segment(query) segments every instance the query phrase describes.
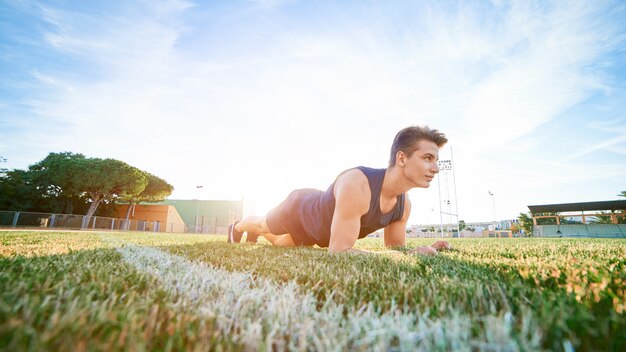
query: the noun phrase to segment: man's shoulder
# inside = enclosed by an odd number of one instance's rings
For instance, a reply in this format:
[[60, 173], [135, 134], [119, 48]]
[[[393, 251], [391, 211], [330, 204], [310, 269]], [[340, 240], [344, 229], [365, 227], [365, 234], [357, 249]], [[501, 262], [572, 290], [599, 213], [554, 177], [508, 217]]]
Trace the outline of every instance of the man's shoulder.
[[371, 194], [367, 177], [363, 172], [358, 169], [350, 169], [340, 175], [337, 179], [334, 185], [333, 193], [336, 203], [336, 211], [339, 207], [342, 209], [350, 209], [360, 216], [366, 213], [369, 208]]
[[359, 166], [355, 168], [349, 169], [341, 173], [336, 179], [335, 184], [341, 184], [342, 186], [346, 186], [362, 184], [367, 184], [368, 180], [366, 174]]
[[358, 166], [345, 170], [338, 175], [336, 180], [338, 180], [346, 175], [350, 175], [347, 177], [354, 177], [362, 179], [367, 180], [370, 176], [378, 174], [384, 174], [387, 169], [383, 168], [375, 168], [363, 166]]
[[367, 175], [379, 174], [383, 174], [385, 173], [387, 169], [385, 168], [375, 168], [364, 166], [358, 166], [353, 169], [357, 169]]
[[340, 195], [345, 197], [357, 199], [366, 198], [369, 200], [370, 192], [368, 177], [358, 168], [357, 168], [347, 170], [338, 176], [334, 186], [334, 195], [336, 199]]

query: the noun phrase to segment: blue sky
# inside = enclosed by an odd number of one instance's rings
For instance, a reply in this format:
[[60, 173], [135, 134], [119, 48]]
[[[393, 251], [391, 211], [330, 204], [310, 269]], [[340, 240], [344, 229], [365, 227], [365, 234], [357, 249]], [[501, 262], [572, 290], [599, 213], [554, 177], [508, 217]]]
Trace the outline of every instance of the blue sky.
[[44, 158], [49, 152], [72, 151], [92, 157], [112, 157], [158, 175], [176, 187], [172, 198], [246, 199], [246, 212], [264, 213], [295, 188], [312, 187], [325, 189], [340, 171], [359, 165], [386, 167], [391, 141], [398, 130], [409, 125], [426, 124], [446, 133], [451, 143], [440, 152], [442, 160], [454, 155], [455, 173], [442, 176], [428, 188], [410, 191], [413, 207], [410, 223], [435, 223], [439, 221], [439, 189], [465, 221], [491, 221], [495, 199], [497, 218], [515, 218], [527, 205], [615, 199], [626, 187], [626, 9], [626, 4], [618, 1], [270, 1], [7, 1], [0, 3], [0, 155], [7, 159], [6, 168], [24, 168]]

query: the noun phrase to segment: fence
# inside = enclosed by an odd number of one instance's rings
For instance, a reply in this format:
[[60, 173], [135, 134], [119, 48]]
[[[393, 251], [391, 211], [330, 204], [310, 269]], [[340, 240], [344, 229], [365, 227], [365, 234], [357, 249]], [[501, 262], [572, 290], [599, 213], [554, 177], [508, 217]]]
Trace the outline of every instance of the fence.
[[[480, 238], [485, 237], [502, 238], [523, 237], [527, 237], [522, 234], [516, 234], [509, 230], [492, 230], [476, 231], [462, 230], [460, 234], [455, 231], [450, 231], [442, 233], [438, 231], [414, 231], [407, 232], [407, 238]], [[375, 237], [382, 237], [382, 232], [380, 236], [372, 236]]]
[[[188, 230], [182, 231], [182, 232], [209, 233], [207, 234], [227, 234], [228, 230], [228, 226], [241, 218], [239, 214], [231, 211], [229, 217], [203, 216], [196, 217], [194, 220], [196, 226], [192, 226]], [[181, 231], [169, 231], [172, 232], [181, 232]], [[169, 226], [175, 224], [167, 224]]]
[[159, 221], [131, 220], [116, 218], [93, 216], [89, 218], [83, 215], [43, 213], [30, 212], [0, 211], [0, 227], [21, 228], [37, 228], [60, 229], [84, 229], [115, 230], [157, 232], [186, 232], [187, 228], [181, 224], [163, 224]]

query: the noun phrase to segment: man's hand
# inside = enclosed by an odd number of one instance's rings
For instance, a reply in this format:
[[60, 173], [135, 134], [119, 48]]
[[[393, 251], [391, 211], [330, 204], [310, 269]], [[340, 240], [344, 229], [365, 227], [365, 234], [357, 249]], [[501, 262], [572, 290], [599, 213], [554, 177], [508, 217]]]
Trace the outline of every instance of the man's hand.
[[431, 246], [427, 247], [417, 247], [407, 252], [409, 254], [432, 255], [436, 255], [438, 254], [438, 250], [448, 250], [452, 249], [452, 247], [449, 242], [445, 241], [435, 241]]
[[431, 247], [417, 247], [413, 249], [408, 251], [407, 253], [410, 254], [431, 255], [436, 255], [438, 254], [437, 250]]
[[435, 242], [430, 246], [433, 248], [437, 250], [451, 250], [452, 248], [451, 244], [449, 242], [445, 241], [440, 241], [440, 240]]
[[[366, 254], [371, 255], [371, 254], [375, 255], [384, 254], [400, 254], [401, 252], [396, 250], [378, 251], [372, 251], [353, 248], [351, 248], [345, 250], [339, 253], [345, 253], [362, 254]], [[331, 253], [335, 253], [333, 252], [331, 251]]]

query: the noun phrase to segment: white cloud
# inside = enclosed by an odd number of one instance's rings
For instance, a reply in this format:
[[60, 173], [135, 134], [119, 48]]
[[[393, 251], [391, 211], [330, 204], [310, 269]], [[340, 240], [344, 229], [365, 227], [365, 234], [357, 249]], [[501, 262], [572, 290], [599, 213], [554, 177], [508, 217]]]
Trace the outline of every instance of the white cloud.
[[501, 34], [494, 36], [494, 51], [487, 55], [490, 61], [499, 63], [493, 70], [486, 72], [482, 79], [468, 89], [464, 110], [465, 126], [471, 134], [489, 135], [489, 143], [478, 146], [483, 149], [510, 141], [527, 134], [571, 107], [585, 100], [600, 86], [601, 74], [589, 70], [589, 66], [598, 58], [610, 50], [615, 49], [606, 39], [614, 32], [614, 23], [603, 23], [603, 19], [595, 16], [603, 9], [598, 4], [585, 2], [556, 3], [540, 12], [528, 3], [521, 2], [514, 5], [506, 15]]
[[271, 8], [279, 6], [286, 4], [295, 2], [297, 0], [247, 0], [251, 3], [262, 7]]
[[618, 136], [600, 142], [595, 144], [585, 146], [583, 149], [569, 156], [568, 159], [575, 159], [599, 150], [622, 150], [617, 148], [612, 148], [617, 145], [622, 144], [626, 142], [626, 132]]

